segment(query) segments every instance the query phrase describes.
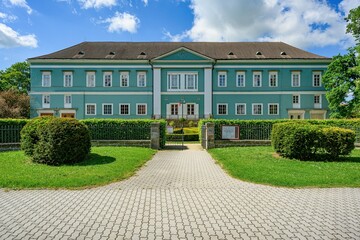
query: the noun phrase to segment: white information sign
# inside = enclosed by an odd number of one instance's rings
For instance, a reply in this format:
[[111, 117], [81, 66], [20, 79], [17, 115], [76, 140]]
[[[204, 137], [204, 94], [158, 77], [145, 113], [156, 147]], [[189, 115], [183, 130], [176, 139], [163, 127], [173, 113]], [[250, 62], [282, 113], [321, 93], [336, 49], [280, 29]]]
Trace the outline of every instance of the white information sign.
[[239, 139], [239, 126], [222, 126], [222, 139]]

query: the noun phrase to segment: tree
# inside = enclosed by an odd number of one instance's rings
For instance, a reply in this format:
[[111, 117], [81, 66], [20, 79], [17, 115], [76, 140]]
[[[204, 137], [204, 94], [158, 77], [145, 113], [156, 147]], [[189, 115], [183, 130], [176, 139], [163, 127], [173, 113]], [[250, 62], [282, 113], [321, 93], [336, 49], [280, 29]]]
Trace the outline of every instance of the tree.
[[19, 91], [11, 89], [11, 90], [4, 91], [0, 92], [0, 118], [29, 118], [30, 114], [30, 98], [27, 94], [23, 93], [20, 93]]
[[358, 7], [350, 10], [350, 11], [348, 15], [345, 19], [348, 24], [347, 25], [346, 29], [346, 33], [351, 33], [355, 38], [358, 45], [360, 42], [360, 6]]
[[26, 62], [19, 62], [12, 65], [12, 66], [8, 68], [4, 71], [0, 71], [0, 91], [3, 91], [12, 89], [14, 90], [18, 90], [23, 93], [27, 93], [30, 89], [30, 67], [28, 63]]

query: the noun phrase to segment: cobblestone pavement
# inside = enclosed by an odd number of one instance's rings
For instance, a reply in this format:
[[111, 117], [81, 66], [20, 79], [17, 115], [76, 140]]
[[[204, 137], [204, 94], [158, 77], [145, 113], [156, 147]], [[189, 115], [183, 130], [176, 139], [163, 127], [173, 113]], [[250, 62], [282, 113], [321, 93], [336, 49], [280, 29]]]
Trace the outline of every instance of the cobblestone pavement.
[[360, 239], [360, 189], [294, 189], [278, 188], [242, 182], [229, 177], [214, 161], [206, 151], [190, 149], [182, 151], [161, 151], [139, 171], [137, 175], [128, 180], [93, 189], [83, 190], [46, 190], [0, 191], [0, 239], [206, 239]]

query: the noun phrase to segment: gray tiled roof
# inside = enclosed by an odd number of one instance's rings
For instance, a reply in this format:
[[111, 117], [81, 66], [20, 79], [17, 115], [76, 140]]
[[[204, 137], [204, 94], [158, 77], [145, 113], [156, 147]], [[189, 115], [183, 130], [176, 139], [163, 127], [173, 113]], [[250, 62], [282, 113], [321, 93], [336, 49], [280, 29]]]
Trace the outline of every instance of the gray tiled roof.
[[179, 48], [183, 47], [216, 60], [229, 59], [315, 59], [324, 60], [328, 58], [305, 51], [282, 42], [84, 42], [56, 52], [41, 56], [30, 58], [30, 59], [103, 59], [126, 60], [152, 59], [173, 51]]

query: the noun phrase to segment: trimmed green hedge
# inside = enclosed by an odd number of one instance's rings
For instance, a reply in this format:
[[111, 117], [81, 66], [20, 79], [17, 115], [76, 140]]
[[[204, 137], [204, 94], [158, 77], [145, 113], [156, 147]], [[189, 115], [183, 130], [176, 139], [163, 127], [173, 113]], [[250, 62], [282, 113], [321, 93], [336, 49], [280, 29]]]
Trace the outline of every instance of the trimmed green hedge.
[[150, 140], [151, 136], [151, 132], [150, 131], [151, 127], [151, 123], [156, 122], [160, 122], [160, 146], [162, 149], [165, 145], [166, 137], [166, 121], [162, 120], [146, 120], [148, 119], [140, 120], [135, 120], [113, 119], [88, 119], [79, 121], [83, 123], [88, 126], [90, 131], [92, 140]]
[[253, 140], [271, 140], [271, 132], [273, 124], [287, 122], [305, 122], [310, 123], [316, 125], [323, 125], [344, 128], [354, 130], [356, 134], [356, 142], [360, 144], [360, 119], [338, 119], [316, 120], [291, 120], [287, 119], [271, 120], [234, 120], [212, 119], [205, 119], [199, 121], [199, 134], [201, 140], [201, 126], [208, 122], [211, 122], [215, 124], [215, 140], [221, 140], [221, 125], [240, 125], [240, 139]]
[[[184, 141], [199, 141], [199, 134], [184, 134]], [[167, 141], [178, 141], [182, 139], [182, 134], [167, 134]]]
[[341, 155], [349, 155], [354, 148], [355, 136], [355, 132], [351, 130], [342, 128], [311, 124], [307, 122], [288, 122], [284, 123], [280, 123], [273, 125], [272, 134], [272, 144], [276, 152], [285, 157], [303, 160], [315, 160], [328, 159], [327, 156], [331, 159], [337, 159]]

